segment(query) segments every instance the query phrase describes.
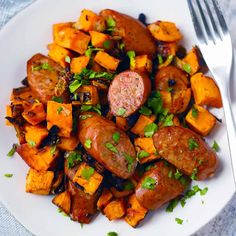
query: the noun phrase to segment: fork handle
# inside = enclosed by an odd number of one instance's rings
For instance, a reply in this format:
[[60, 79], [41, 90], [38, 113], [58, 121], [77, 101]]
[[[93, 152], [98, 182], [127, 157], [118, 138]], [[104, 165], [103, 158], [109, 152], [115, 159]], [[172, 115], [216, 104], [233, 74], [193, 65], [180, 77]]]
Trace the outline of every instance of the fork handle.
[[224, 109], [224, 113], [227, 131], [227, 135], [229, 146], [229, 148], [231, 159], [235, 184], [236, 186], [236, 128], [235, 124], [234, 115], [232, 111], [231, 104], [230, 96], [229, 95], [229, 91], [222, 91], [222, 100]]

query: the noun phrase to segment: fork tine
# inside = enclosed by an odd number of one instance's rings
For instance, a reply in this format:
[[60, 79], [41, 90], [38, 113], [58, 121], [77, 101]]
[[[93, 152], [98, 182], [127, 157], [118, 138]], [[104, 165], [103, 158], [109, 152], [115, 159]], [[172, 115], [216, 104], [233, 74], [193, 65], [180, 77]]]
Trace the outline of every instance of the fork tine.
[[213, 5], [218, 19], [219, 23], [224, 34], [228, 34], [228, 28], [224, 18], [220, 9], [218, 2], [214, 0], [212, 0]]
[[194, 8], [191, 0], [187, 0], [188, 4], [191, 14], [191, 16], [193, 21], [196, 34], [198, 36], [198, 40], [199, 40], [206, 44], [206, 45], [208, 44], [204, 34], [202, 30], [202, 28], [198, 19], [196, 12]]
[[212, 33], [207, 21], [207, 20], [203, 11], [202, 5], [201, 4], [199, 0], [196, 0], [197, 5], [199, 10], [200, 16], [201, 14], [202, 21], [206, 31], [208, 38], [214, 42], [215, 44], [215, 40]]

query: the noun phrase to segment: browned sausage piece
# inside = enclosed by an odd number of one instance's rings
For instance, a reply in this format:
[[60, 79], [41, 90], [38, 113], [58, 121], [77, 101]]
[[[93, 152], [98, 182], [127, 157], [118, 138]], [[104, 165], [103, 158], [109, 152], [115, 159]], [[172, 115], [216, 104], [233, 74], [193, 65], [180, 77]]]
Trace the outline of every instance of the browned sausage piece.
[[48, 57], [45, 56], [41, 54], [35, 54], [27, 63], [27, 77], [29, 85], [31, 88], [36, 94], [40, 101], [46, 104], [49, 99], [50, 101], [53, 96], [59, 96], [66, 102], [68, 98], [68, 94], [64, 90], [60, 92], [58, 92], [62, 94], [55, 94], [55, 92], [58, 87], [58, 86], [66, 88], [66, 82], [61, 76], [63, 69], [61, 66]]
[[100, 15], [104, 17], [106, 19], [112, 18], [116, 23], [115, 30], [112, 35], [116, 35], [122, 37], [125, 46], [125, 50], [128, 51], [134, 50], [137, 54], [141, 55], [146, 54], [153, 58], [156, 54], [156, 46], [155, 41], [146, 26], [136, 19], [133, 18], [129, 16], [110, 9], [105, 9], [100, 12]]
[[170, 65], [162, 68], [159, 70], [157, 72], [155, 76], [155, 88], [158, 90], [163, 90], [168, 91], [166, 90], [170, 87], [173, 87], [174, 90], [184, 90], [188, 88], [189, 82], [187, 76], [187, 74], [180, 69], [176, 67]]
[[[137, 163], [136, 158], [136, 154], [135, 149], [129, 138], [124, 131], [117, 128], [114, 123], [94, 113], [87, 113], [92, 116], [84, 120], [80, 120], [78, 126], [78, 133], [80, 141], [88, 153], [95, 159], [99, 162], [107, 169], [116, 175], [124, 179], [126, 179], [132, 176], [134, 172]], [[114, 138], [113, 135], [120, 137], [118, 139]]]
[[173, 177], [171, 177], [169, 173], [171, 172], [174, 174], [176, 170], [173, 166], [167, 165], [162, 161], [156, 163], [155, 166], [145, 173], [138, 184], [136, 188], [136, 197], [140, 204], [144, 207], [148, 209], [154, 209], [158, 208], [167, 202], [175, 198], [181, 194], [185, 190], [186, 186], [184, 185], [178, 180]]
[[215, 172], [218, 164], [217, 157], [214, 151], [203, 141], [199, 135], [188, 129], [181, 127], [173, 126], [171, 127], [166, 127], [162, 128], [155, 133], [153, 137], [154, 144], [160, 155], [161, 156], [176, 167], [185, 174], [190, 176], [196, 174], [197, 180], [202, 180], [212, 176]]
[[146, 101], [151, 91], [151, 84], [150, 80], [146, 75], [139, 72], [133, 71], [126, 71], [117, 75], [113, 80], [109, 88], [108, 95], [108, 99], [110, 106], [111, 113], [116, 116], [121, 116], [126, 117], [132, 114], [138, 110]]
[[91, 195], [84, 193], [84, 191], [78, 188], [70, 181], [68, 181], [68, 189], [71, 196], [71, 204], [70, 215], [72, 220], [77, 221], [81, 223], [85, 223], [88, 224], [92, 220], [92, 216], [97, 212], [96, 205], [97, 202], [100, 194], [99, 192], [94, 193], [96, 194]]

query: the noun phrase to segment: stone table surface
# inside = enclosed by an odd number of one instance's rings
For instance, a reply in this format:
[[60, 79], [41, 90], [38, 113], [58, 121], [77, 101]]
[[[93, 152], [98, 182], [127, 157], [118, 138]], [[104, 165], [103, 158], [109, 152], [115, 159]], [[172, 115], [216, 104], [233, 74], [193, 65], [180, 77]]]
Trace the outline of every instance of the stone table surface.
[[[236, 193], [231, 201], [227, 205], [219, 214], [206, 225], [193, 235], [196, 236], [236, 236]], [[32, 234], [19, 223], [4, 206], [0, 202], [0, 236], [32, 236]], [[36, 0], [0, 0], [0, 29], [15, 15], [20, 11]], [[220, 3], [225, 17], [228, 24], [233, 41], [233, 42], [236, 47], [236, 0], [221, 0]]]

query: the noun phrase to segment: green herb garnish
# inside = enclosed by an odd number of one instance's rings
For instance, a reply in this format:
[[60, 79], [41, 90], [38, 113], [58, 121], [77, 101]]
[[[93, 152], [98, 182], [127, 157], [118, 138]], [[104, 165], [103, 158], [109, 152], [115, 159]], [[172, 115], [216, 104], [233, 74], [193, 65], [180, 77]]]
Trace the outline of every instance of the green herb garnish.
[[119, 116], [123, 116], [126, 112], [126, 109], [122, 107], [120, 107], [117, 112], [118, 117]]
[[84, 114], [86, 115], [81, 115], [79, 116], [80, 120], [86, 120], [87, 118], [91, 118], [93, 116], [90, 114]]
[[135, 51], [128, 51], [127, 54], [128, 58], [129, 56], [130, 62], [130, 66], [131, 68], [135, 68]]
[[198, 116], [198, 111], [194, 105], [192, 108], [192, 114], [191, 112], [192, 116], [192, 117], [197, 118]]
[[162, 114], [163, 110], [163, 102], [161, 98], [161, 95], [159, 91], [152, 93], [150, 98], [148, 100], [148, 104], [147, 102], [148, 107], [152, 110], [155, 115]]
[[146, 127], [145, 125], [144, 132], [145, 137], [152, 137], [156, 130], [157, 130], [158, 126], [154, 123], [152, 123], [148, 124]]
[[145, 189], [152, 190], [155, 188], [156, 184], [156, 180], [151, 177], [146, 177], [142, 183], [141, 187]]
[[61, 208], [58, 208], [58, 212], [62, 214], [63, 216], [68, 217], [69, 215], [64, 212]]
[[169, 126], [173, 126], [173, 121], [174, 115], [172, 114], [168, 115], [165, 117], [165, 119], [163, 125], [165, 127]]
[[69, 86], [70, 93], [74, 93], [77, 89], [83, 85], [83, 83], [82, 82], [78, 80], [74, 80]]
[[43, 63], [37, 66], [33, 66], [32, 68], [32, 71], [45, 70], [53, 71], [53, 69], [49, 63]]
[[99, 104], [95, 105], [97, 106], [87, 105], [82, 105], [80, 109], [82, 112], [86, 111], [90, 111], [97, 112], [100, 116], [101, 114], [101, 105]]
[[196, 175], [198, 171], [197, 168], [194, 168], [192, 173], [190, 177], [192, 180], [196, 180]]
[[174, 199], [170, 201], [166, 209], [166, 212], [173, 212], [174, 208], [178, 205], [179, 201], [179, 199]]
[[32, 140], [28, 140], [28, 144], [32, 147], [36, 146], [36, 142]]
[[17, 144], [13, 144], [11, 149], [10, 150], [7, 154], [8, 157], [12, 157], [15, 153], [17, 148]]
[[139, 159], [144, 158], [150, 156], [150, 154], [144, 150], [140, 150], [142, 151], [138, 152], [137, 156]]
[[54, 101], [58, 103], [63, 103], [63, 99], [60, 97], [53, 96], [52, 99]]
[[50, 154], [53, 155], [55, 154], [57, 146], [55, 145], [54, 145], [50, 147]]
[[71, 63], [71, 58], [68, 56], [65, 57], [65, 62], [70, 63]]
[[181, 224], [182, 226], [183, 220], [179, 218], [175, 218], [175, 220], [177, 224]]
[[119, 235], [115, 232], [111, 232], [107, 233], [107, 236], [117, 236]]
[[220, 148], [217, 142], [214, 140], [214, 142], [212, 146], [212, 149], [216, 152], [217, 152], [221, 149]]
[[95, 51], [101, 51], [105, 50], [101, 48], [96, 48], [92, 46], [88, 46], [88, 48], [85, 52], [85, 56], [90, 57], [91, 57], [92, 53]]
[[69, 168], [73, 168], [77, 163], [82, 161], [82, 154], [78, 152], [74, 151], [71, 151], [67, 157], [66, 160], [67, 158], [67, 167]]
[[182, 177], [182, 173], [177, 169], [175, 173], [174, 174], [175, 179], [178, 179], [176, 180], [180, 179], [181, 175]]
[[117, 155], [118, 153], [118, 151], [116, 147], [111, 143], [107, 142], [105, 145], [106, 148], [112, 152], [116, 153]]
[[3, 175], [5, 176], [3, 177], [10, 178], [14, 175], [12, 174], [7, 173]]
[[135, 186], [134, 186], [133, 182], [129, 180], [130, 181], [127, 181], [124, 185], [124, 190], [130, 190], [134, 189]]
[[160, 65], [163, 64], [163, 58], [161, 54], [159, 54], [157, 55], [158, 61], [159, 66]]
[[190, 151], [193, 151], [194, 149], [199, 147], [199, 144], [192, 138], [191, 137], [188, 141], [188, 146]]
[[148, 108], [145, 106], [144, 106], [140, 108], [139, 113], [143, 114], [144, 115], [148, 116], [152, 114], [152, 111]]
[[135, 159], [131, 156], [128, 154], [124, 152], [123, 151], [123, 156], [124, 156], [128, 164], [128, 172], [131, 172], [132, 163], [133, 163]]
[[173, 172], [171, 171], [168, 172], [168, 177], [171, 178], [173, 177]]
[[201, 196], [205, 195], [208, 191], [208, 187], [203, 188], [205, 189], [200, 190], [200, 194]]
[[190, 64], [186, 63], [184, 63], [182, 67], [184, 71], [188, 73], [189, 75], [191, 72], [191, 68]]
[[81, 175], [84, 179], [89, 180], [92, 175], [93, 175], [95, 171], [94, 168], [90, 167], [86, 167], [82, 169], [84, 170], [81, 171]]
[[92, 141], [90, 139], [86, 139], [84, 145], [87, 149], [90, 149], [91, 147]]
[[110, 49], [112, 44], [111, 40], [107, 40], [103, 43], [103, 47], [106, 49]]
[[118, 143], [120, 139], [120, 133], [119, 132], [115, 132], [112, 136], [112, 137], [116, 144], [117, 143]]
[[63, 111], [63, 107], [59, 106], [57, 109], [57, 114], [59, 114]]

